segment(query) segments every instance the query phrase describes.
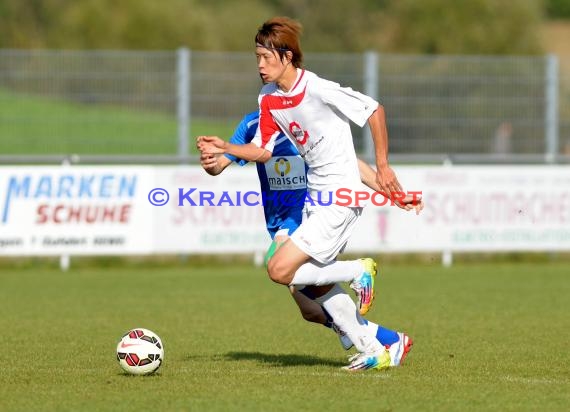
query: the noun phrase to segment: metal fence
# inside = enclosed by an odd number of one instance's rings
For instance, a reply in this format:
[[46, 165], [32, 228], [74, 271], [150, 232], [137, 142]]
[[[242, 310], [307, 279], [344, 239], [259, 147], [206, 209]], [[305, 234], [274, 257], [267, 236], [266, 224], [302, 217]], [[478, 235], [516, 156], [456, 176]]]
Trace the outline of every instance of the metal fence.
[[[164, 52], [0, 50], [0, 152], [2, 160], [9, 161], [19, 155], [98, 155], [145, 156], [149, 159], [172, 155], [185, 156], [192, 154], [191, 138], [199, 134], [217, 134], [227, 138], [243, 114], [255, 109], [260, 85], [253, 53], [198, 52], [182, 49]], [[422, 159], [463, 156], [480, 162], [520, 158], [539, 158], [552, 161], [570, 152], [570, 60], [554, 56], [518, 57], [384, 55], [370, 52], [363, 54], [306, 54], [305, 67], [324, 77], [373, 96], [383, 103], [387, 111], [391, 153], [403, 159]], [[354, 128], [357, 151], [365, 157], [371, 153], [371, 142], [365, 130]]]

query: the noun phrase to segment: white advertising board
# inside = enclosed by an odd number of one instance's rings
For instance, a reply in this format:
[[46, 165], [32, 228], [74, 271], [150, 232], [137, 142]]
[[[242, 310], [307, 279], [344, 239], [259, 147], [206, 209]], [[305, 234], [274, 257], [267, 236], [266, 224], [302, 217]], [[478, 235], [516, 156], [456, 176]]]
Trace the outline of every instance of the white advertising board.
[[[243, 167], [233, 166], [222, 174], [214, 177], [207, 174], [199, 167], [163, 167], [156, 170], [156, 187], [166, 190], [170, 199], [166, 205], [154, 207], [155, 240], [154, 251], [160, 253], [244, 253], [266, 250], [271, 240], [265, 229], [265, 223], [262, 206], [258, 203], [259, 185], [254, 165], [248, 165]], [[159, 196], [159, 200], [165, 197]]]
[[[270, 241], [265, 229], [259, 184], [254, 165], [242, 167], [233, 166], [218, 177], [209, 176], [198, 166], [106, 166], [0, 167], [0, 255], [99, 255], [120, 254], [247, 253], [265, 251]], [[469, 251], [570, 251], [570, 168], [561, 166], [484, 166], [474, 167], [452, 166], [422, 167], [402, 166], [395, 169], [405, 191], [422, 191], [426, 209], [418, 216], [389, 205], [379, 206], [368, 203], [346, 250], [359, 253]]]
[[350, 242], [348, 250], [368, 251], [373, 244], [375, 250], [390, 252], [455, 251], [555, 251], [570, 250], [570, 168], [562, 166], [461, 166], [443, 167], [395, 167], [396, 172], [406, 191], [422, 191], [426, 207], [419, 217], [394, 207], [380, 207], [368, 206]]
[[151, 230], [145, 225], [152, 221], [152, 211], [144, 202], [146, 195], [140, 189], [153, 183], [154, 169], [147, 167], [91, 167], [53, 166], [0, 167], [0, 255], [58, 255], [62, 254], [85, 255], [142, 254], [152, 252], [153, 239]]

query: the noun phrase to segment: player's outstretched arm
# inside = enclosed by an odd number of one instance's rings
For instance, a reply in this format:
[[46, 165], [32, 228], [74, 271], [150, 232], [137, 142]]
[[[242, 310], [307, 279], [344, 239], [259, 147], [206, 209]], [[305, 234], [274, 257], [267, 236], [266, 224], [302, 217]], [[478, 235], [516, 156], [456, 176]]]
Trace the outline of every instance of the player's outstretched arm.
[[[389, 196], [382, 191], [376, 180], [376, 171], [367, 163], [359, 158], [357, 160], [362, 183], [374, 191], [382, 193], [385, 197]], [[402, 209], [407, 210], [405, 211], [415, 210], [417, 215], [420, 213], [424, 206], [423, 200], [419, 197], [407, 194], [402, 198], [394, 199], [394, 204]]]
[[200, 136], [197, 143], [199, 149], [202, 153], [209, 154], [222, 154], [227, 153], [247, 161], [266, 163], [271, 157], [272, 153], [265, 149], [259, 147], [252, 143], [242, 144], [231, 144], [215, 136]]
[[376, 172], [373, 168], [369, 166], [369, 164], [357, 157], [359, 171], [362, 183], [371, 189], [375, 191], [380, 192], [381, 190], [379, 186], [376, 181]]
[[201, 153], [200, 158], [200, 163], [204, 170], [210, 175], [215, 176], [220, 174], [233, 162], [226, 157], [222, 155], [216, 155]]
[[376, 111], [372, 114], [368, 120], [375, 148], [375, 157], [377, 170], [376, 173], [376, 180], [382, 192], [386, 193], [392, 197], [392, 192], [402, 192], [402, 188], [393, 170], [389, 167], [388, 158], [388, 135], [386, 123], [385, 112], [383, 106], [379, 105]]
[[[221, 173], [232, 163], [227, 157], [216, 154], [205, 153], [200, 151], [200, 163], [204, 170], [209, 174], [213, 176], [219, 175]], [[196, 138], [196, 147], [200, 150], [200, 146], [201, 136]]]

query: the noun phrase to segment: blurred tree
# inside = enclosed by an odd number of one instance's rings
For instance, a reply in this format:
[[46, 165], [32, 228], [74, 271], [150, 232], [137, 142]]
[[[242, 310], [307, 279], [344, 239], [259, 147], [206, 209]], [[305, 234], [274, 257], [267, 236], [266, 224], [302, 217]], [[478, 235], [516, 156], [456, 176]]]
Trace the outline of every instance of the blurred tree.
[[82, 0], [69, 3], [60, 16], [60, 30], [55, 31], [49, 39], [49, 47], [60, 47], [64, 44], [69, 44], [71, 48], [150, 49], [173, 49], [192, 41], [194, 46], [203, 42], [205, 21], [202, 20], [203, 13], [193, 1], [171, 0], [168, 7], [152, 0], [123, 0], [119, 2], [111, 0]]
[[540, 52], [538, 29], [542, 14], [541, 2], [533, 1], [521, 1], [507, 2], [500, 0], [471, 0], [467, 1], [429, 0], [392, 0], [383, 21], [386, 28], [386, 36], [383, 43], [388, 50], [400, 52], [467, 54], [531, 54]]
[[0, 47], [14, 48], [27, 47], [41, 47], [43, 37], [45, 33], [46, 10], [50, 9], [50, 5], [54, 2], [51, 0], [46, 0], [45, 3], [40, 0], [19, 1], [17, 0], [0, 0]]
[[[303, 49], [309, 52], [358, 52], [368, 49], [394, 52], [487, 54], [492, 53], [526, 54], [539, 52], [537, 30], [543, 11], [543, 1], [470, 0], [466, 1], [430, 0], [300, 0], [171, 0], [160, 2], [151, 0], [0, 0], [0, 48], [174, 49], [184, 45], [197, 50], [251, 51], [255, 31], [264, 20], [276, 15], [288, 15], [304, 24]], [[550, 6], [560, 10], [567, 0], [546, 0]]]
[[251, 49], [256, 26], [274, 13], [260, 0], [242, 2], [235, 0], [218, 1], [214, 0], [170, 0], [166, 3], [153, 0], [35, 0], [0, 0], [0, 47], [12, 48], [151, 49], [173, 49], [184, 46], [200, 50], [244, 50]]
[[280, 15], [285, 15], [300, 21], [303, 25], [302, 48], [307, 51], [332, 52], [346, 51], [351, 52], [359, 52], [364, 50], [377, 48], [376, 39], [381, 33], [382, 29], [378, 24], [379, 14], [387, 0], [364, 0], [347, 2], [346, 0], [272, 0]]
[[570, 19], [570, 0], [546, 0], [546, 11], [548, 16], [552, 18], [563, 19]]

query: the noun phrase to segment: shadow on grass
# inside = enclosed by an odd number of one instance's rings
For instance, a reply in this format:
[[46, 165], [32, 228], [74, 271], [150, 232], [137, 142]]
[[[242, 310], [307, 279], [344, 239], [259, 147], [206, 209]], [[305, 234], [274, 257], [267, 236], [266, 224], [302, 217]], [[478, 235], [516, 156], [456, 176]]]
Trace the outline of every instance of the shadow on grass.
[[321, 365], [337, 367], [344, 366], [344, 363], [334, 360], [307, 355], [289, 354], [271, 354], [256, 352], [229, 352], [224, 355], [225, 360], [241, 361], [244, 360], [254, 360], [264, 364], [268, 364], [271, 366], [285, 367], [290, 366], [312, 366]]
[[133, 374], [125, 372], [120, 372], [116, 375], [126, 378], [141, 379], [145, 379], [158, 378], [161, 376], [160, 372], [155, 372], [148, 374]]

